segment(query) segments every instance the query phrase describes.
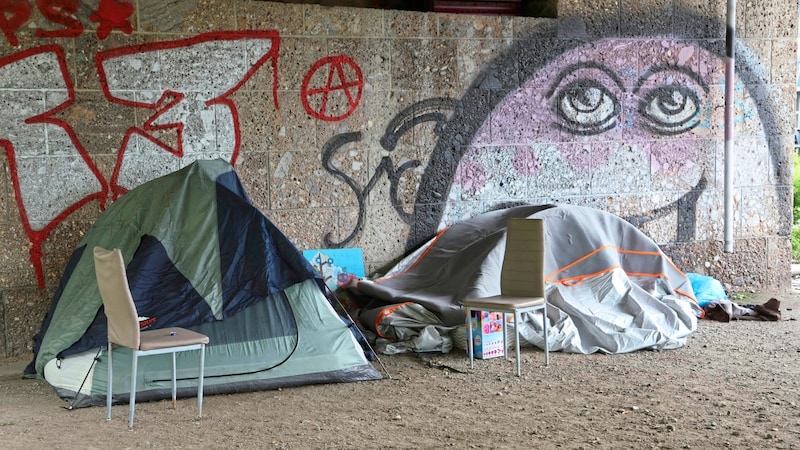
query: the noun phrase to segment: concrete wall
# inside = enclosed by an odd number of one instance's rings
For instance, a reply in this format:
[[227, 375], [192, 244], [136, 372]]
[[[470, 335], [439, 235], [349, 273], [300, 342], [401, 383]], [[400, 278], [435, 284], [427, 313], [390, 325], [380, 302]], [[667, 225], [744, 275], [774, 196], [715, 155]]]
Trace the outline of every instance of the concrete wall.
[[625, 217], [662, 245], [682, 269], [715, 275], [733, 290], [786, 290], [790, 282], [791, 164], [796, 69], [797, 1], [781, 0], [739, 2], [734, 172], [734, 254], [723, 253], [723, 104], [725, 1], [561, 0], [558, 19], [461, 16], [231, 0], [89, 0], [63, 3], [72, 11], [49, 7], [53, 0], [9, 5], [0, 43], [0, 140], [6, 151], [0, 181], [0, 357], [28, 353], [71, 252], [105, 206], [138, 184], [202, 158], [222, 157], [234, 163], [254, 203], [302, 249], [338, 246], [363, 248], [369, 272], [385, 266], [450, 223], [505, 204], [560, 202], [594, 206]]

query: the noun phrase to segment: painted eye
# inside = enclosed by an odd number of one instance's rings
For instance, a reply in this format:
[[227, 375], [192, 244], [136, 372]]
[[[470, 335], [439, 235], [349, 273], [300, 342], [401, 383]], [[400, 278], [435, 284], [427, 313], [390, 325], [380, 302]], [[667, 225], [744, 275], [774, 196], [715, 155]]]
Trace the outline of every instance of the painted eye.
[[704, 103], [708, 88], [701, 76], [687, 67], [676, 65], [659, 65], [651, 68], [641, 76], [633, 93], [641, 96], [638, 106], [639, 115], [644, 119], [642, 126], [657, 135], [677, 135], [688, 131], [698, 126], [702, 121], [708, 108]]
[[656, 134], [667, 135], [674, 135], [683, 133], [692, 129], [700, 123], [702, 106], [702, 99], [692, 88], [681, 85], [663, 85], [648, 92], [641, 100], [639, 104], [639, 113], [645, 120], [644, 125]]
[[620, 107], [618, 99], [601, 83], [591, 79], [582, 78], [573, 81], [566, 85], [555, 97], [554, 106], [555, 111], [561, 122], [555, 125], [563, 130], [576, 135], [593, 135], [602, 133], [615, 127], [619, 121]]

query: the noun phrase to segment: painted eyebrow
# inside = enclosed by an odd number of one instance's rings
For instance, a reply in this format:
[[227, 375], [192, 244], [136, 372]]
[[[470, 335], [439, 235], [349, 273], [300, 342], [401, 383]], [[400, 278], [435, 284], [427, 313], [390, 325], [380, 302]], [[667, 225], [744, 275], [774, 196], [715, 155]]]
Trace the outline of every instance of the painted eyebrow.
[[567, 75], [582, 69], [596, 69], [602, 71], [614, 81], [621, 90], [625, 90], [621, 79], [616, 73], [604, 65], [593, 61], [586, 62], [575, 63], [568, 66], [561, 71], [551, 85], [551, 86], [546, 95], [548, 99], [554, 94], [556, 89], [561, 83]]
[[705, 93], [709, 93], [709, 89], [704, 80], [695, 72], [687, 67], [671, 64], [659, 64], [648, 69], [638, 80], [636, 86], [633, 91], [634, 94], [640, 90], [646, 80], [658, 72], [671, 71], [678, 72], [688, 76], [694, 80], [699, 86], [701, 86]]

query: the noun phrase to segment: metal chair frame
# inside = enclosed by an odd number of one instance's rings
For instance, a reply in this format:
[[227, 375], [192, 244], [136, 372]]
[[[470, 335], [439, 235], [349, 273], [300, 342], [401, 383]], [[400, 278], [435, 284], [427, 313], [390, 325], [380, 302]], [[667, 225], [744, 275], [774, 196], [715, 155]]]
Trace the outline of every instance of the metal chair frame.
[[125, 347], [132, 351], [131, 386], [129, 401], [129, 429], [133, 429], [139, 357], [171, 353], [172, 361], [172, 407], [177, 408], [177, 379], [176, 354], [180, 352], [200, 350], [197, 397], [198, 407], [198, 417], [202, 417], [205, 353], [205, 348], [209, 341], [208, 336], [186, 329], [175, 327], [152, 330], [140, 331], [137, 312], [129, 287], [122, 252], [118, 249], [108, 250], [96, 246], [93, 251], [98, 286], [108, 319], [107, 405], [107, 420], [111, 420], [113, 392], [113, 353], [115, 348]]
[[[504, 336], [503, 341], [505, 351], [508, 347], [507, 314], [514, 314], [515, 346], [517, 377], [521, 376], [521, 365], [519, 332], [520, 314], [542, 310], [545, 366], [549, 366], [549, 358], [547, 304], [545, 297], [544, 261], [545, 251], [544, 219], [527, 219], [511, 218], [508, 223], [505, 250], [501, 274], [501, 294], [493, 297], [465, 299], [462, 304], [466, 313], [468, 350], [470, 361], [470, 368], [474, 368], [474, 354], [473, 331], [471, 316], [472, 311], [491, 311], [503, 313]], [[508, 351], [504, 352], [508, 360]]]

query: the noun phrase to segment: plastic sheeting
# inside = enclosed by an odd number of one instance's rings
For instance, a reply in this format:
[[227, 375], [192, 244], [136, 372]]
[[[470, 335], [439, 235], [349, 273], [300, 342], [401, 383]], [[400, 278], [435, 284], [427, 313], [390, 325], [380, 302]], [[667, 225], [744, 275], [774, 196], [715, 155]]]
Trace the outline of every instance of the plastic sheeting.
[[[617, 216], [590, 208], [565, 205], [550, 206], [523, 206], [495, 211], [455, 224], [399, 263], [383, 277], [375, 280], [361, 280], [353, 286], [354, 293], [369, 300], [360, 314], [361, 323], [386, 339], [394, 340], [391, 350], [428, 351], [437, 340], [424, 340], [431, 333], [430, 326], [440, 335], [447, 331], [454, 346], [464, 347], [462, 300], [467, 298], [500, 294], [500, 274], [505, 244], [505, 225], [510, 217], [529, 217], [545, 219], [547, 253], [545, 267], [546, 271], [550, 350], [578, 353], [622, 353], [643, 349], [669, 349], [683, 346], [697, 327], [697, 318], [703, 313], [695, 301], [690, 281], [646, 235]], [[541, 314], [526, 314], [519, 333], [526, 343], [543, 348]], [[406, 312], [410, 304], [419, 305], [436, 319], [426, 319], [424, 314]], [[402, 322], [391, 319], [394, 314], [404, 314]], [[444, 344], [436, 350], [450, 351]], [[422, 343], [422, 348], [416, 347], [415, 340]]]

